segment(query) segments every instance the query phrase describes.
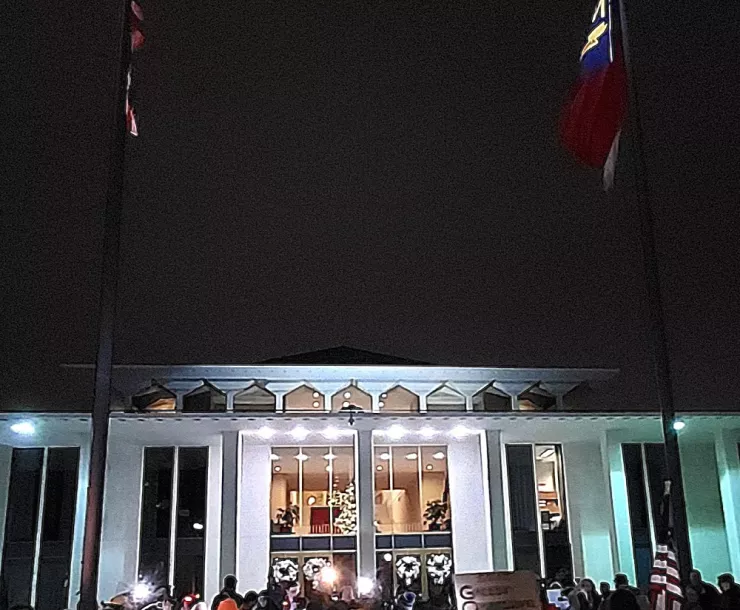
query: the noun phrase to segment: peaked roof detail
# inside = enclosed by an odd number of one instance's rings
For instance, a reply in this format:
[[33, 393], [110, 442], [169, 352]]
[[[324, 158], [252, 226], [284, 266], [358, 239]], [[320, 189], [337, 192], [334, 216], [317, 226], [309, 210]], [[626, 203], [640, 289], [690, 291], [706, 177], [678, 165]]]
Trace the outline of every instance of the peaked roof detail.
[[406, 358], [343, 346], [339, 346], [320, 350], [278, 357], [256, 363], [262, 365], [374, 365], [397, 366], [419, 366], [430, 365], [428, 363]]

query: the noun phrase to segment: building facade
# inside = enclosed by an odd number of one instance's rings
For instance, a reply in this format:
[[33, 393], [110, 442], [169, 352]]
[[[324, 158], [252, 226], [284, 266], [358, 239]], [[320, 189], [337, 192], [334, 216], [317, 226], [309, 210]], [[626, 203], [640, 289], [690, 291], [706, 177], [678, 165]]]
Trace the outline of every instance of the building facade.
[[[531, 569], [549, 579], [564, 569], [576, 576], [610, 581], [616, 572], [625, 572], [635, 584], [646, 583], [655, 541], [655, 518], [664, 472], [660, 417], [656, 412], [620, 413], [600, 411], [597, 392], [575, 410], [570, 400], [586, 387], [614, 378], [614, 370], [463, 368], [404, 365], [267, 365], [261, 366], [120, 366], [113, 377], [118, 399], [111, 416], [100, 565], [99, 597], [104, 600], [140, 581], [171, 585], [176, 594], [216, 595], [223, 575], [236, 573], [242, 590], [263, 588], [269, 575], [295, 579], [305, 588], [328, 561], [335, 568], [337, 589], [356, 587], [358, 575], [370, 578], [385, 595], [404, 585], [424, 595], [454, 572]], [[57, 610], [77, 604], [89, 459], [90, 419], [86, 413], [7, 414], [0, 416], [0, 526], [2, 607], [28, 603], [41, 610]], [[710, 579], [723, 572], [740, 573], [740, 414], [681, 413], [680, 443], [694, 565]]]

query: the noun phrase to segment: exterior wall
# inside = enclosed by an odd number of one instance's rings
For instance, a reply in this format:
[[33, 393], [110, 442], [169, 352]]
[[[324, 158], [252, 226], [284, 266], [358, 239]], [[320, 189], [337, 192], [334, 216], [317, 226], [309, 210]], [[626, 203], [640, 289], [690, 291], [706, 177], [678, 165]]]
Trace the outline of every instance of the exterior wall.
[[[208, 491], [206, 519], [205, 552], [205, 566], [204, 596], [208, 600], [212, 599], [221, 589], [222, 581], [219, 576], [220, 564], [222, 504], [222, 475], [223, 455], [221, 440], [216, 438], [207, 443], [209, 447], [208, 476]], [[230, 464], [230, 468], [238, 468], [238, 462]], [[235, 510], [234, 506], [231, 510]]]
[[482, 450], [486, 446], [480, 442], [483, 436], [479, 434], [459, 441], [451, 441], [448, 446], [448, 461], [452, 527], [453, 549], [457, 550], [454, 561], [456, 571], [460, 573], [492, 571], [493, 567], [490, 506], [488, 478], [484, 471], [484, 456]]
[[734, 574], [740, 574], [740, 457], [738, 453], [738, 447], [740, 443], [740, 430], [736, 429], [718, 431], [715, 436], [715, 449], [722, 505], [724, 514], [730, 563]]
[[[86, 442], [80, 449], [79, 470], [75, 516], [74, 535], [71, 558], [70, 575], [70, 583], [79, 583], [81, 576], [86, 509], [89, 476], [90, 456], [90, 446]], [[68, 608], [77, 608], [79, 600], [79, 587], [70, 586]]]
[[5, 532], [6, 518], [8, 496], [10, 480], [12, 455], [12, 447], [4, 445], [0, 445], [0, 552], [3, 548]]
[[632, 542], [632, 531], [630, 523], [627, 485], [621, 447], [622, 435], [607, 433], [602, 446], [606, 456], [605, 473], [608, 478], [611, 493], [616, 551], [615, 571], [626, 574], [632, 583], [636, 581], [636, 572]]
[[143, 454], [142, 446], [116, 441], [110, 443], [106, 476], [106, 490], [104, 502], [98, 592], [98, 599], [107, 599], [131, 586], [138, 578], [138, 555], [140, 524], [139, 519], [141, 499]]
[[485, 444], [483, 445], [487, 460], [485, 464], [488, 483], [492, 545], [493, 568], [498, 571], [506, 571], [512, 569], [509, 559], [510, 555], [509, 551], [511, 544], [506, 515], [507, 507], [503, 466], [503, 446], [501, 440], [501, 432], [497, 430], [485, 431]]
[[240, 588], [247, 590], [261, 590], [265, 587], [269, 566], [270, 544], [270, 487], [271, 475], [270, 446], [242, 442], [242, 448], [238, 511], [237, 576]]
[[612, 509], [607, 481], [604, 476], [604, 464], [601, 445], [599, 441], [563, 443], [563, 457], [566, 482], [566, 496], [575, 576], [588, 577], [595, 581], [611, 581], [615, 572], [611, 552], [613, 541], [611, 529]]

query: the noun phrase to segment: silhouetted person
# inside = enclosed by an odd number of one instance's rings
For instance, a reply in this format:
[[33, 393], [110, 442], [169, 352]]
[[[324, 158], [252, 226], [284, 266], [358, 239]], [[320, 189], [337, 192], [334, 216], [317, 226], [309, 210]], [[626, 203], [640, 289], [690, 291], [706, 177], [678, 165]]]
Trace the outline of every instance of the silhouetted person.
[[731, 574], [727, 573], [719, 576], [718, 580], [718, 584], [721, 592], [719, 609], [723, 610], [740, 610], [740, 587], [735, 583], [734, 578]]
[[225, 600], [230, 599], [236, 603], [238, 609], [241, 607], [244, 601], [243, 597], [237, 593], [236, 589], [237, 585], [237, 579], [234, 575], [229, 575], [224, 578], [223, 587], [220, 593], [214, 597], [211, 607], [211, 610], [218, 610], [219, 605]]
[[699, 597], [698, 602], [702, 610], [715, 610], [719, 607], [720, 601], [720, 594], [715, 587], [711, 584], [703, 581], [700, 570], [691, 570], [689, 574], [689, 584], [697, 593]]

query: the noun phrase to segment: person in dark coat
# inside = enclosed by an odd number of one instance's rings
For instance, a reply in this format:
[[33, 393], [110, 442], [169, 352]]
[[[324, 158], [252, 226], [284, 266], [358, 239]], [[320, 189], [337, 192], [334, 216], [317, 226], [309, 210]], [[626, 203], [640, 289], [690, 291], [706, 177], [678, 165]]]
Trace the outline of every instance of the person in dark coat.
[[237, 593], [236, 589], [237, 585], [237, 581], [236, 577], [232, 575], [228, 575], [224, 579], [223, 587], [220, 593], [214, 597], [211, 607], [211, 610], [217, 610], [220, 603], [228, 599], [233, 599], [239, 609], [244, 601], [242, 596]]
[[698, 593], [699, 597], [698, 601], [702, 610], [715, 610], [719, 607], [720, 595], [716, 588], [711, 584], [703, 581], [701, 572], [695, 569], [690, 571], [689, 576], [689, 585]]
[[721, 592], [719, 608], [722, 610], [740, 610], [740, 586], [735, 583], [734, 577], [730, 574], [721, 574], [718, 579], [718, 584]]

